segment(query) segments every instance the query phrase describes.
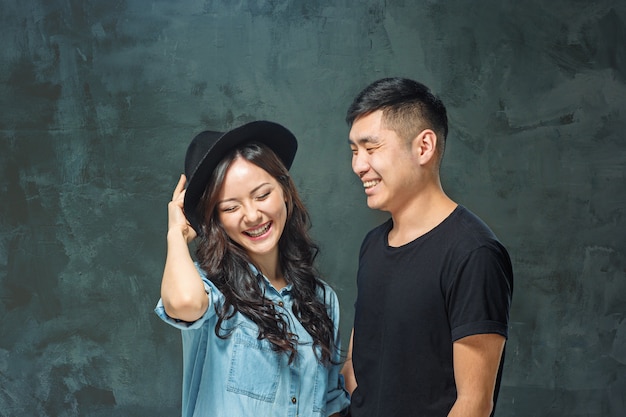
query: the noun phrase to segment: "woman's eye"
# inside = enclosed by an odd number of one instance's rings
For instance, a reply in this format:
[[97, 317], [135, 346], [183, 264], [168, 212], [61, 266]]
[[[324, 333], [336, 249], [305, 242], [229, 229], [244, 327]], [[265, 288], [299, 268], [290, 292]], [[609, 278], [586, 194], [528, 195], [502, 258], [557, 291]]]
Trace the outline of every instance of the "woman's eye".
[[226, 206], [228, 207], [223, 207], [221, 210], [224, 212], [232, 212], [236, 210], [236, 206]]
[[263, 200], [267, 198], [268, 196], [269, 198], [270, 192], [267, 192], [262, 194], [257, 197], [258, 200]]

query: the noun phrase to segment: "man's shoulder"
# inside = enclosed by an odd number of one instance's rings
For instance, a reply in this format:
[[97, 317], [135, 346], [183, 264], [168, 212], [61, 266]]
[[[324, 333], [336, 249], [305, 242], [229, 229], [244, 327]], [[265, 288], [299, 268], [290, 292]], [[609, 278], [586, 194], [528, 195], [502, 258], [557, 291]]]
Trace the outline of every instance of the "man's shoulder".
[[492, 230], [483, 219], [470, 210], [460, 204], [451, 217], [451, 225], [455, 230], [458, 235], [463, 235], [477, 239], [497, 240], [496, 236]]
[[479, 252], [494, 255], [499, 259], [509, 259], [508, 251], [491, 229], [482, 219], [465, 207], [461, 208], [458, 218], [455, 223], [454, 228], [451, 228], [451, 233], [454, 233], [454, 237], [451, 241], [451, 247], [459, 255]]

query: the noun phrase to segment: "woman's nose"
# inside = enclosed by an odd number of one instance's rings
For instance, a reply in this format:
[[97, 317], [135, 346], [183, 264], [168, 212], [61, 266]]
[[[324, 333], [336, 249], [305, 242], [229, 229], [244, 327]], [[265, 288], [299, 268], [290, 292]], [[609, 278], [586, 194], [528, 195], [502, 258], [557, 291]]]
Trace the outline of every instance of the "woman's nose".
[[254, 223], [258, 222], [258, 221], [261, 216], [260, 217], [260, 212], [257, 207], [253, 204], [249, 204], [244, 207], [244, 220], [248, 223]]

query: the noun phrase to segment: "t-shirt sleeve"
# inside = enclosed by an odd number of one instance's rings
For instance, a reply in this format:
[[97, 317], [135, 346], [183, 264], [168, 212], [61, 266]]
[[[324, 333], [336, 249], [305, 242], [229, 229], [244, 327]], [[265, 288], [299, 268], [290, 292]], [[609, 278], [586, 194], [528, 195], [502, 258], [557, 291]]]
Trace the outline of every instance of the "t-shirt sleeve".
[[498, 246], [483, 246], [474, 250], [460, 263], [457, 273], [446, 294], [446, 300], [450, 318], [451, 336], [453, 341], [475, 334], [496, 333], [508, 338], [508, 331], [509, 313], [512, 295], [513, 281], [511, 262], [505, 249]]
[[176, 328], [183, 330], [191, 330], [200, 328], [206, 320], [207, 320], [215, 313], [215, 309], [212, 307], [217, 300], [215, 299], [219, 291], [215, 288], [213, 283], [207, 278], [203, 270], [196, 264], [196, 268], [197, 268], [204, 285], [204, 288], [209, 298], [209, 304], [203, 316], [194, 322], [188, 322], [170, 317], [165, 310], [162, 299], [159, 300], [154, 310], [158, 317], [162, 319], [165, 322]]

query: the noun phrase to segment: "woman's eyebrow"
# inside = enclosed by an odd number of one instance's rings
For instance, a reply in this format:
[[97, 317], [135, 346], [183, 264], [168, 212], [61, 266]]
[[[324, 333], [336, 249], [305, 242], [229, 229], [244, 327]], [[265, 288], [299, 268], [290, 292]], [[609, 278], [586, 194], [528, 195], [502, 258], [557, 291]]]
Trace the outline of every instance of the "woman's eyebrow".
[[[251, 195], [255, 193], [261, 188], [266, 185], [270, 185], [270, 183], [269, 182], [266, 182], [262, 183], [253, 189], [251, 190], [249, 194]], [[238, 199], [234, 198], [226, 198], [226, 199], [218, 201], [217, 203], [218, 205], [222, 203], [231, 201], [235, 201]]]

